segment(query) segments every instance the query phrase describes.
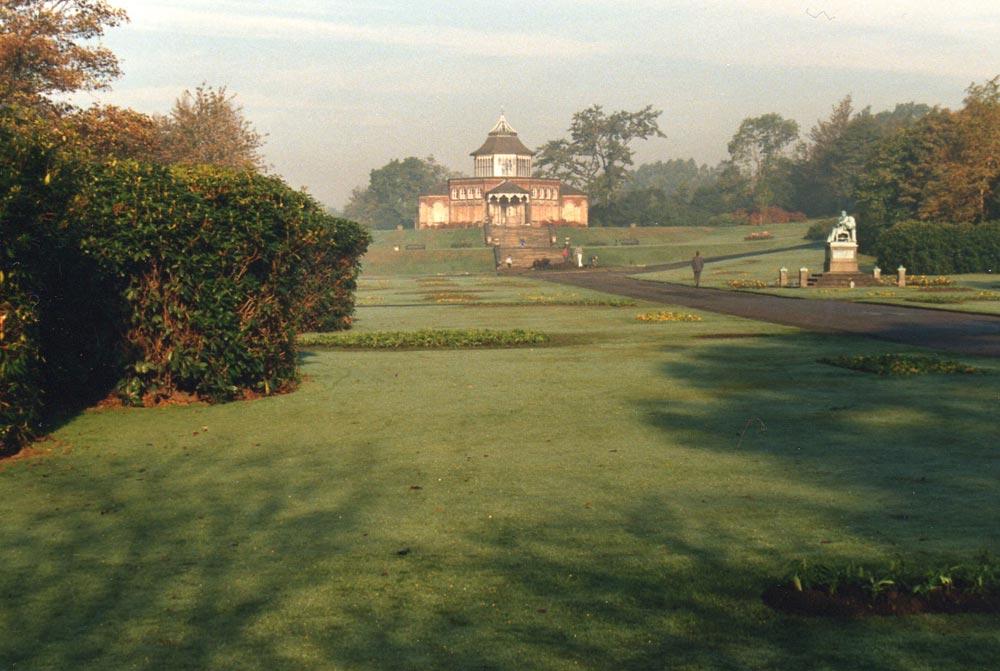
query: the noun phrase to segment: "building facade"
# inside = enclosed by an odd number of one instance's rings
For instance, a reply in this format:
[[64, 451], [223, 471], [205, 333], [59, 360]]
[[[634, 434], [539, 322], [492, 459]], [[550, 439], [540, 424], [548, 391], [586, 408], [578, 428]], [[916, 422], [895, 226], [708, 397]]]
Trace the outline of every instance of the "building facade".
[[585, 193], [558, 180], [532, 177], [534, 153], [523, 144], [502, 114], [482, 146], [471, 154], [474, 159], [474, 177], [453, 178], [438, 192], [418, 197], [417, 228], [456, 228], [492, 226], [514, 227], [555, 225], [588, 226], [588, 200]]

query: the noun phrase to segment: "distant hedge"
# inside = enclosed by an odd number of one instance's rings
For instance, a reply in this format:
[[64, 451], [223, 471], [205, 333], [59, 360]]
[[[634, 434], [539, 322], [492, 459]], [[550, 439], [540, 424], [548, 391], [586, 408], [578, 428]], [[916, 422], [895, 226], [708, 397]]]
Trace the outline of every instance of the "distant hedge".
[[907, 221], [895, 225], [881, 233], [874, 251], [881, 267], [891, 270], [901, 265], [907, 268], [910, 273], [936, 275], [954, 273], [974, 273], [997, 272], [1000, 268], [1000, 222], [990, 222], [978, 224], [947, 224], [917, 221]]
[[79, 405], [114, 389], [128, 403], [150, 403], [182, 391], [214, 400], [232, 399], [246, 390], [267, 394], [282, 389], [295, 379], [297, 330], [335, 330], [349, 325], [359, 261], [370, 240], [358, 224], [328, 216], [312, 198], [289, 188], [279, 178], [209, 167], [175, 167], [121, 161], [94, 165], [78, 158], [70, 141], [46, 124], [4, 113], [0, 117], [0, 412], [0, 451], [15, 449], [38, 425], [43, 410], [64, 401]]

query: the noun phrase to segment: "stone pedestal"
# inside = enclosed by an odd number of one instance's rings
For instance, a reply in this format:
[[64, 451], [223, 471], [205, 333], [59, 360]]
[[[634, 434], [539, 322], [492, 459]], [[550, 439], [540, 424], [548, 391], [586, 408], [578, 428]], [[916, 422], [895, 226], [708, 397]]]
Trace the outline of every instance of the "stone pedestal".
[[781, 288], [788, 287], [788, 269], [783, 267], [779, 269], [779, 279], [778, 284]]
[[803, 267], [799, 269], [799, 286], [804, 289], [808, 284], [809, 279], [810, 275], [808, 268]]
[[859, 272], [858, 268], [857, 253], [857, 243], [849, 241], [839, 242], [828, 242], [826, 249], [826, 258], [824, 266], [824, 272], [829, 273], [855, 273]]

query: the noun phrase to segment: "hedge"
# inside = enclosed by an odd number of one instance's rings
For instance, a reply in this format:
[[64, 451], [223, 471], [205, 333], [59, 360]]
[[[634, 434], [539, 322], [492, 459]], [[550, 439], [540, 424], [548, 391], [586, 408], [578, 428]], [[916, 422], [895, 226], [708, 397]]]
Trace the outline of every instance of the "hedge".
[[43, 413], [65, 402], [79, 406], [116, 389], [125, 402], [148, 404], [182, 391], [213, 400], [232, 399], [246, 390], [267, 394], [287, 387], [296, 377], [295, 333], [303, 328], [329, 330], [349, 326], [359, 259], [369, 244], [368, 234], [357, 224], [328, 216], [317, 202], [274, 177], [210, 167], [172, 167], [130, 162], [88, 163], [51, 124], [2, 110], [0, 120], [0, 451], [16, 449], [39, 425]]
[[[45, 343], [58, 335], [58, 325], [65, 322], [60, 311], [63, 293], [46, 291], [46, 287], [71, 266], [65, 254], [69, 237], [57, 224], [73, 191], [75, 176], [71, 162], [66, 160], [61, 146], [64, 139], [48, 124], [32, 115], [13, 108], [4, 108], [0, 116], [0, 453], [13, 451], [25, 441], [40, 421], [43, 402], [43, 389], [51, 378], [46, 358], [62, 369], [67, 361], [60, 357], [46, 357]], [[91, 279], [83, 276], [78, 283], [85, 286]]]
[[894, 269], [902, 264], [909, 272], [930, 275], [997, 272], [1000, 268], [1000, 222], [949, 224], [915, 221], [908, 221], [894, 225], [880, 235], [874, 251], [881, 266], [888, 269]]
[[[121, 292], [129, 319], [125, 336], [126, 367], [120, 371], [119, 393], [129, 402], [151, 401], [182, 391], [215, 400], [231, 399], [246, 389], [268, 394], [294, 381], [297, 358], [295, 336], [306, 316], [325, 309], [335, 314], [329, 321], [343, 320], [352, 305], [338, 305], [347, 285], [352, 287], [358, 256], [366, 250], [368, 236], [355, 224], [329, 217], [311, 197], [288, 188], [279, 178], [209, 167], [170, 167], [116, 161], [96, 169], [70, 207], [69, 218], [85, 232], [80, 247], [108, 276], [122, 278]], [[321, 282], [330, 279], [327, 290]]]

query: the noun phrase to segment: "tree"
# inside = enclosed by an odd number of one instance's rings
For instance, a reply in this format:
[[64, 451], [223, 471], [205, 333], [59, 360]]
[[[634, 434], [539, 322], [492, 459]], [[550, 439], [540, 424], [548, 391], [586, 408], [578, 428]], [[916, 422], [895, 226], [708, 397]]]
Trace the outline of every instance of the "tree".
[[787, 147], [799, 137], [799, 125], [793, 120], [787, 120], [774, 112], [757, 117], [744, 119], [728, 146], [732, 163], [736, 166], [747, 181], [747, 188], [757, 209], [762, 210], [773, 203], [774, 195], [779, 189], [777, 179], [785, 173], [782, 159], [787, 158], [784, 154]]
[[193, 93], [187, 90], [177, 99], [171, 112], [162, 122], [162, 151], [161, 160], [166, 163], [197, 164], [208, 164], [239, 169], [263, 169], [264, 161], [260, 153], [264, 138], [243, 115], [242, 107], [236, 104], [234, 95], [228, 94], [225, 86], [217, 89], [202, 83]]
[[422, 159], [415, 157], [408, 157], [402, 160], [395, 159], [380, 168], [371, 170], [368, 187], [354, 189], [344, 211], [345, 217], [378, 229], [392, 229], [398, 226], [411, 226], [416, 218], [416, 204], [419, 196], [437, 187], [455, 174], [435, 161], [433, 157]]
[[981, 222], [1000, 215], [1000, 75], [981, 85], [972, 84], [967, 90], [964, 108], [953, 115], [955, 126], [954, 138], [942, 155], [935, 171], [927, 186], [927, 195], [920, 208], [920, 217], [928, 219], [943, 219], [958, 222]]
[[103, 0], [0, 0], [0, 103], [19, 99], [34, 102], [49, 94], [106, 88], [120, 73], [118, 61], [111, 51], [99, 45], [85, 43], [102, 37], [106, 28], [117, 26], [128, 20], [126, 11], [112, 7]]
[[855, 208], [858, 183], [873, 152], [883, 137], [909, 126], [932, 110], [926, 105], [913, 103], [897, 104], [893, 110], [872, 114], [870, 108], [865, 108], [856, 113], [853, 109], [851, 96], [847, 96], [834, 107], [828, 121], [819, 120], [809, 134], [810, 143], [803, 146], [793, 177], [795, 188], [795, 207], [814, 216], [828, 215], [844, 209], [851, 210]]
[[95, 105], [85, 110], [79, 110], [65, 116], [65, 120], [83, 146], [93, 155], [100, 158], [129, 159], [150, 162], [158, 161], [162, 155], [162, 120], [127, 108]]
[[634, 152], [631, 146], [633, 141], [666, 136], [660, 131], [657, 121], [662, 112], [648, 106], [636, 112], [618, 111], [607, 114], [599, 104], [573, 114], [569, 138], [549, 141], [540, 148], [535, 162], [539, 175], [557, 178], [586, 191], [592, 199], [608, 205], [624, 185]]
[[712, 169], [705, 165], [699, 165], [692, 159], [672, 159], [667, 161], [658, 161], [641, 165], [629, 174], [624, 189], [630, 191], [651, 188], [658, 189], [668, 196], [676, 196], [683, 200], [689, 200], [697, 189], [714, 181], [717, 177]]

